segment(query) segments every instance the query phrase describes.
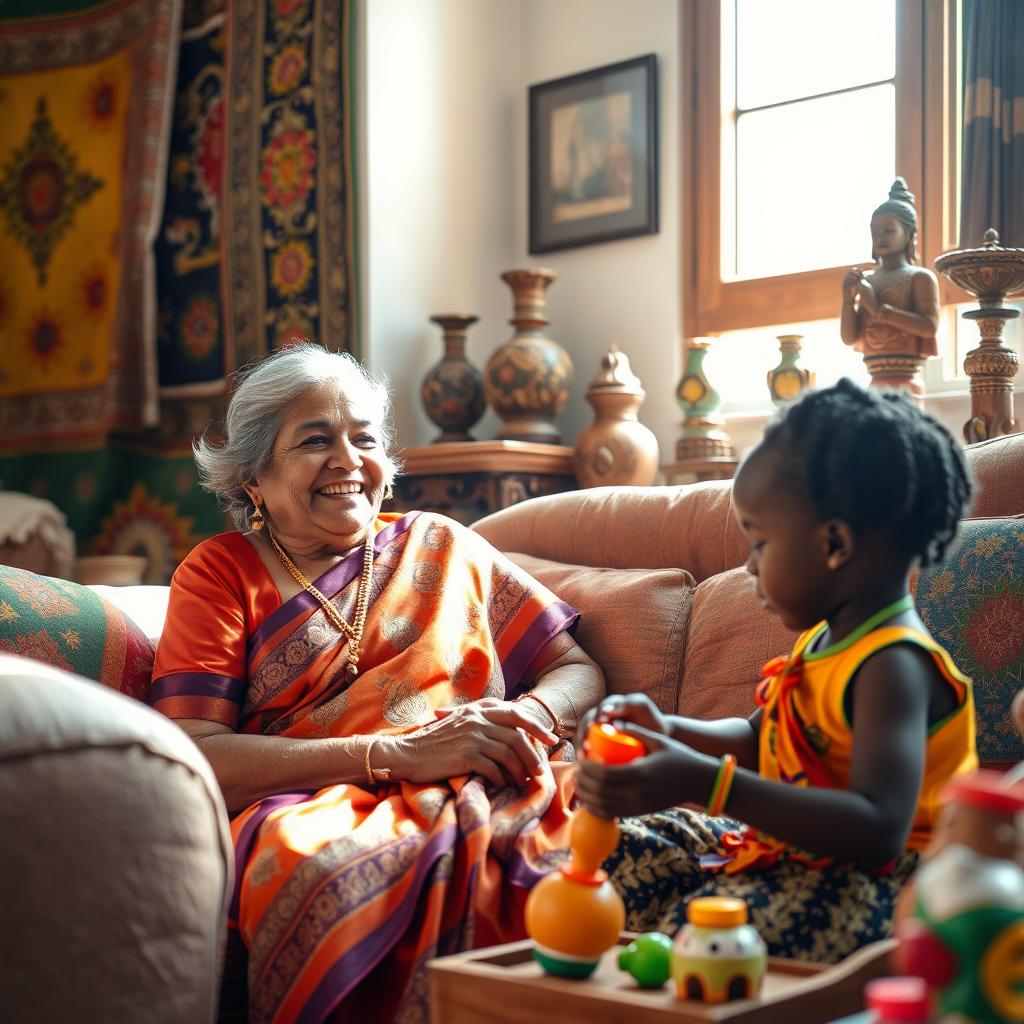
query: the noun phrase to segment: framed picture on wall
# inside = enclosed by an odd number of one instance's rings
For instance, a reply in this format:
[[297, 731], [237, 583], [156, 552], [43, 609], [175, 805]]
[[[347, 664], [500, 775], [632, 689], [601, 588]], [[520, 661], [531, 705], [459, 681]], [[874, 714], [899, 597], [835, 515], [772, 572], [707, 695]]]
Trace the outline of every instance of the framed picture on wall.
[[658, 230], [657, 122], [657, 57], [650, 54], [529, 87], [529, 253], [540, 253], [654, 233]]

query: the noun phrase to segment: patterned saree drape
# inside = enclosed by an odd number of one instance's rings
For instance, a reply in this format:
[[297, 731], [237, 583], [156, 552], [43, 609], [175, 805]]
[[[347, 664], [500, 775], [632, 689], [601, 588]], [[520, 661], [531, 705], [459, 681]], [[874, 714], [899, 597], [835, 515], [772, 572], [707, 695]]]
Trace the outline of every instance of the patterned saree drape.
[[1003, 245], [1024, 246], [1024, 58], [1024, 6], [1017, 0], [963, 0], [964, 60], [963, 169], [960, 245], [980, 246], [984, 232], [991, 226], [998, 230]]
[[148, 559], [147, 582], [164, 582], [193, 544], [225, 527], [213, 500], [198, 488], [191, 452], [192, 438], [222, 416], [230, 373], [296, 337], [313, 337], [337, 349], [354, 351], [351, 78], [354, 5], [346, 0], [11, 0], [0, 5], [0, 226], [5, 246], [0, 268], [0, 488], [48, 497], [65, 513], [83, 554], [142, 554]]

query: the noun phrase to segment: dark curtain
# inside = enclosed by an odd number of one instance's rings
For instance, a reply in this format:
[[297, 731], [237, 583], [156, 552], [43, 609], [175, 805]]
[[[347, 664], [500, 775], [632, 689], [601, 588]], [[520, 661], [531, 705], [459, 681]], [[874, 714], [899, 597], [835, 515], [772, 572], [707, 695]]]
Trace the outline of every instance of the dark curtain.
[[963, 0], [964, 57], [963, 134], [963, 169], [960, 238], [961, 246], [980, 246], [984, 232], [994, 226], [1003, 244], [1024, 247], [1024, 4], [1019, 0]]

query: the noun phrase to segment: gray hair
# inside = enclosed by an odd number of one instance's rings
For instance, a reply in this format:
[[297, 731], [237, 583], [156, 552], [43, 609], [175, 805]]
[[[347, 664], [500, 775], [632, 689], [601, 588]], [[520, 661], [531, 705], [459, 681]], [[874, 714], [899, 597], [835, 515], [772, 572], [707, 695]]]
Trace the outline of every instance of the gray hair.
[[[393, 439], [390, 422], [391, 406], [386, 379], [372, 374], [349, 354], [331, 351], [316, 343], [303, 341], [275, 352], [240, 372], [226, 414], [224, 444], [212, 444], [206, 432], [193, 446], [201, 485], [216, 496], [239, 530], [247, 531], [253, 504], [243, 485], [258, 476], [271, 462], [274, 444], [289, 405], [310, 389], [328, 383], [333, 383], [348, 396], [360, 395], [378, 403], [381, 411], [380, 423], [385, 451], [389, 452]], [[392, 482], [400, 467], [389, 454], [387, 484]]]

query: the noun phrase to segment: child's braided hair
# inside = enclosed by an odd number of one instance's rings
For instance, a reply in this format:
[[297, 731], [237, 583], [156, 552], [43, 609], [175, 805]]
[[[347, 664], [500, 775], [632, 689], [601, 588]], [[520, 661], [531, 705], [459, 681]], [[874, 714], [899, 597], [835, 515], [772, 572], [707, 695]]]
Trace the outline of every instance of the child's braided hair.
[[831, 388], [809, 392], [767, 425], [762, 446], [779, 456], [783, 486], [790, 486], [810, 501], [822, 520], [839, 517], [855, 529], [883, 529], [889, 531], [894, 542], [924, 567], [940, 563], [957, 532], [959, 521], [966, 513], [972, 492], [970, 472], [960, 447], [941, 423], [921, 411], [903, 392], [866, 390], [844, 378]]

